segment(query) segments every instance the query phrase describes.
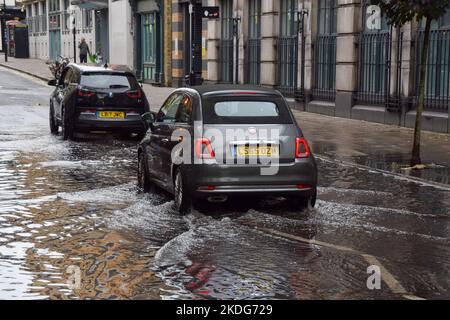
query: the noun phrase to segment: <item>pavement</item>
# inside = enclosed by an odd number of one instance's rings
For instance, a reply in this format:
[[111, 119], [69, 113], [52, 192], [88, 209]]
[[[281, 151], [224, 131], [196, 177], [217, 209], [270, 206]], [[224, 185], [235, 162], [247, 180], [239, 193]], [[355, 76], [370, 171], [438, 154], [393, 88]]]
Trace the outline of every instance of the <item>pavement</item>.
[[[316, 155], [324, 160], [338, 160], [344, 164], [355, 165], [363, 169], [384, 172], [400, 177], [405, 176], [409, 179], [422, 183], [448, 187], [450, 183], [450, 135], [431, 132], [422, 132], [422, 162], [428, 166], [425, 170], [413, 170], [409, 169], [410, 154], [412, 146], [413, 130], [411, 129], [356, 120], [337, 118], [294, 110], [295, 116], [311, 144]], [[45, 61], [36, 59], [21, 59], [9, 58], [7, 63], [0, 61], [0, 66], [15, 70], [45, 81], [52, 78], [51, 74]], [[143, 88], [149, 100], [152, 110], [157, 111], [174, 88], [161, 87], [145, 84]]]

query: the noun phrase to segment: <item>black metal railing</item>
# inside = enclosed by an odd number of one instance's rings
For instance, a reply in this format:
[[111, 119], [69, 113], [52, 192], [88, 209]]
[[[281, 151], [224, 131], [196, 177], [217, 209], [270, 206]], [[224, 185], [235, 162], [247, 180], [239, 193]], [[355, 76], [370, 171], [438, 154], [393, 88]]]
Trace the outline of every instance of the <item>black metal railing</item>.
[[287, 96], [291, 97], [295, 97], [299, 95], [298, 80], [298, 36], [291, 36], [289, 37], [280, 37], [278, 44], [278, 90]]
[[223, 40], [220, 40], [219, 51], [219, 82], [224, 83], [233, 83], [233, 71], [234, 65], [233, 61], [234, 53], [234, 48], [233, 39], [227, 39]]
[[360, 37], [360, 53], [358, 90], [356, 97], [356, 102], [372, 105], [385, 105], [389, 100], [389, 95], [391, 52], [390, 40], [391, 36], [389, 31], [372, 33], [362, 33]]
[[315, 85], [312, 91], [313, 99], [331, 101], [335, 100], [336, 90], [336, 35], [320, 35], [316, 38], [315, 51]]
[[261, 81], [260, 82], [261, 68], [260, 66], [261, 62], [261, 39], [249, 39], [247, 43], [248, 54], [247, 75], [248, 79], [247, 83], [252, 84], [259, 85]]
[[[425, 109], [432, 111], [447, 112], [450, 104], [450, 30], [432, 30], [430, 35], [429, 54], [427, 66], [426, 83]], [[416, 90], [414, 107], [417, 105], [417, 98], [419, 94], [420, 63], [424, 42], [424, 31], [419, 31], [417, 35], [416, 42]]]

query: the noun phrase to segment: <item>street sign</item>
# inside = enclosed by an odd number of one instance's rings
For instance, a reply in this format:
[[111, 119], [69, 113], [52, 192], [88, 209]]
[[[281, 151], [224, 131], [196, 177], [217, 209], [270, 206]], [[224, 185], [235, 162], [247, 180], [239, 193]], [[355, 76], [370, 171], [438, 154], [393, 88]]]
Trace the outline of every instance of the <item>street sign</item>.
[[216, 19], [220, 18], [220, 8], [217, 6], [212, 6], [214, 7], [208, 6], [210, 7], [202, 7], [202, 17], [205, 18], [212, 19]]

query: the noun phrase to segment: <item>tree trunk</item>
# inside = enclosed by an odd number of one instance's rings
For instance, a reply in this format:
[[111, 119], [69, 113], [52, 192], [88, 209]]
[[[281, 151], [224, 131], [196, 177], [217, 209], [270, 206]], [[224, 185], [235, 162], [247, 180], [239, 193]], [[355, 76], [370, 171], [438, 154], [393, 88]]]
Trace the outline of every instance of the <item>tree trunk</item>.
[[421, 163], [421, 151], [420, 153], [421, 141], [422, 118], [425, 102], [425, 89], [427, 68], [429, 48], [429, 43], [431, 28], [432, 19], [426, 18], [426, 24], [424, 34], [424, 41], [422, 54], [421, 59], [419, 85], [419, 93], [417, 106], [413, 147], [412, 151], [411, 166], [413, 167]]

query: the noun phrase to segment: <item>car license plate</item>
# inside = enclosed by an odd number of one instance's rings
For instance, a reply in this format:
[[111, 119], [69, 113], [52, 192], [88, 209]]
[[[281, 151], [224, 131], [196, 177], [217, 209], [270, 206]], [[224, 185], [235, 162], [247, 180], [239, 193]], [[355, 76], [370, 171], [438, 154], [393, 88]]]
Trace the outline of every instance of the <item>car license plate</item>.
[[273, 156], [278, 154], [278, 149], [274, 147], [270, 146], [240, 146], [237, 148], [237, 152], [238, 156], [244, 157], [257, 156], [269, 156], [267, 157]]
[[125, 113], [123, 112], [105, 111], [100, 111], [102, 112], [98, 112], [98, 118], [113, 119], [124, 119], [125, 117]]

